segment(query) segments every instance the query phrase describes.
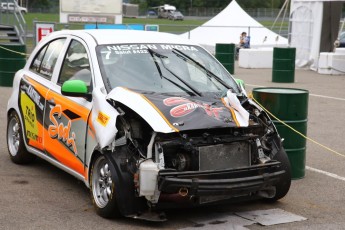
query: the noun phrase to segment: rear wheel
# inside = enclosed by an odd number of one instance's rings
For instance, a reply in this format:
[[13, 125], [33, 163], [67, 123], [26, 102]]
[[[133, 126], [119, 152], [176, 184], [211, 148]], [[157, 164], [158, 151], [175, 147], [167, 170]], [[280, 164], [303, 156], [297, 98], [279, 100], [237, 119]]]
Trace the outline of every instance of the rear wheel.
[[287, 155], [283, 147], [282, 146], [280, 150], [273, 158], [273, 159], [278, 161], [281, 162], [282, 168], [287, 173], [283, 174], [280, 178], [280, 180], [276, 185], [276, 192], [275, 196], [271, 198], [267, 198], [268, 201], [273, 202], [278, 200], [284, 197], [288, 192], [290, 188], [291, 182], [291, 169], [289, 160]]
[[93, 203], [97, 213], [101, 216], [105, 218], [117, 217], [120, 216], [120, 213], [116, 199], [115, 186], [115, 176], [114, 178], [116, 172], [113, 163], [107, 159], [104, 155], [99, 155], [92, 165], [90, 181], [90, 190]]
[[27, 164], [32, 162], [36, 157], [27, 151], [23, 138], [23, 132], [20, 121], [18, 115], [15, 111], [13, 111], [9, 114], [7, 124], [7, 144], [10, 157], [13, 162], [17, 164]]

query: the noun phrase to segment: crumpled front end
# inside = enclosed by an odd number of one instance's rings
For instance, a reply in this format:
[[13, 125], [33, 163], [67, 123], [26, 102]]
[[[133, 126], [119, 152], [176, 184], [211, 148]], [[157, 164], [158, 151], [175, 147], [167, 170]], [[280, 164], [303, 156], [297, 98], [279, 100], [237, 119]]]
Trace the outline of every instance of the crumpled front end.
[[[147, 161], [153, 167], [146, 167], [145, 162], [143, 160], [144, 170], [140, 165], [138, 170], [140, 180], [138, 186], [140, 194], [142, 184], [147, 191], [147, 181], [142, 177], [147, 175], [149, 168], [155, 172], [153, 178], [157, 178], [151, 189], [151, 193], [144, 193], [145, 197], [154, 204], [167, 203], [173, 204], [184, 203], [188, 203], [194, 205], [206, 204], [223, 200], [246, 197], [251, 200], [253, 197], [272, 198], [276, 195], [276, 186], [286, 172], [279, 161], [272, 160], [276, 154], [280, 151], [281, 145], [280, 140], [277, 136], [273, 136], [264, 140], [260, 127], [252, 127], [250, 128], [234, 128], [228, 134], [229, 130], [210, 130], [196, 131], [180, 135], [162, 134], [155, 135], [154, 152], [152, 156], [153, 161]], [[140, 173], [143, 169], [146, 173]]]
[[161, 171], [159, 174], [159, 191], [166, 193], [161, 198], [160, 202], [170, 201], [188, 198], [192, 204], [202, 204], [246, 196], [271, 197], [275, 194], [275, 185], [279, 180], [280, 176], [286, 172], [280, 168], [280, 162], [273, 162], [262, 165], [251, 166], [239, 169], [212, 171], [205, 173], [205, 171], [189, 173], [174, 173]]
[[[218, 99], [203, 100], [199, 99], [154, 95], [148, 95], [136, 94], [136, 100], [117, 96], [114, 91], [112, 102], [119, 113], [116, 124], [117, 132], [113, 145], [115, 148], [113, 153], [118, 159], [122, 172], [132, 178], [127, 184], [133, 184], [135, 197], [145, 200], [150, 210], [157, 208], [166, 207], [194, 206], [215, 203], [226, 200], [240, 201], [261, 198], [276, 200], [282, 198], [288, 191], [291, 183], [290, 166], [279, 136], [273, 123], [262, 109], [249, 99], [245, 97], [237, 99], [237, 104], [247, 113], [242, 113], [247, 120], [245, 125], [233, 118], [241, 115], [239, 110], [233, 104], [231, 98], [225, 102]], [[132, 94], [129, 90], [117, 92]], [[160, 119], [153, 119], [155, 113]], [[127, 216], [132, 216], [129, 210]], [[162, 125], [158, 126], [155, 120]], [[125, 154], [121, 154], [123, 148]]]

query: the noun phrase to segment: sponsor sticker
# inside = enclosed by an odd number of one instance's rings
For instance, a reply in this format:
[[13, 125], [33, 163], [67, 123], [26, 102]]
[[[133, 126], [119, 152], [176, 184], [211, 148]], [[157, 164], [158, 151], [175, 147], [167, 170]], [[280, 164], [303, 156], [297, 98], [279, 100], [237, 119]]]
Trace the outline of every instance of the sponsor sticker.
[[76, 141], [76, 137], [75, 132], [71, 131], [71, 127], [72, 123], [69, 119], [66, 126], [61, 120], [62, 112], [61, 104], [60, 106], [59, 104], [57, 105], [51, 109], [49, 116], [49, 118], [52, 124], [48, 126], [48, 132], [51, 138], [53, 139], [57, 139], [65, 144], [69, 147], [72, 147], [72, 150], [76, 156], [78, 154], [77, 150]]
[[108, 124], [110, 117], [102, 112], [101, 111], [98, 113], [97, 120], [101, 125], [106, 126]]
[[35, 90], [33, 86], [24, 84], [22, 84], [21, 87], [22, 90], [26, 92], [27, 96], [29, 96], [32, 101], [39, 107], [39, 109], [43, 111], [44, 110], [44, 106], [41, 102], [41, 97], [39, 93]]
[[171, 50], [176, 49], [182, 51], [192, 51], [197, 52], [199, 51], [196, 46], [188, 45], [168, 44], [122, 44], [118, 45], [106, 46], [106, 50], [100, 51], [105, 54], [105, 58], [108, 59], [110, 58], [110, 54], [112, 53], [124, 55], [122, 54], [137, 54], [148, 53], [148, 49], [155, 50], [161, 52], [163, 52], [167, 50]]
[[197, 109], [197, 108], [201, 108], [205, 111], [208, 116], [213, 117], [217, 119], [219, 119], [219, 113], [224, 109], [220, 107], [213, 107], [210, 105], [205, 103], [199, 102], [194, 102], [189, 100], [182, 97], [171, 97], [163, 100], [164, 105], [169, 106], [175, 106], [170, 111], [170, 115], [173, 117], [177, 118], [185, 116], [191, 113]]
[[25, 129], [27, 138], [35, 141], [42, 142], [42, 138], [38, 136], [38, 128], [37, 124], [36, 111], [35, 104], [27, 94], [23, 92], [21, 92], [21, 100], [20, 102], [22, 111], [23, 111]]

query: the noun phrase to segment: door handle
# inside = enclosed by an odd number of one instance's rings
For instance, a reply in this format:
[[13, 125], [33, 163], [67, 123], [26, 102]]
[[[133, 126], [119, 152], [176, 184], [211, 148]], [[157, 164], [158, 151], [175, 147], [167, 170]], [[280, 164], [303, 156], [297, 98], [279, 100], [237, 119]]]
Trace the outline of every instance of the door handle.
[[54, 98], [51, 99], [46, 101], [49, 103], [49, 104], [55, 106], [56, 104]]

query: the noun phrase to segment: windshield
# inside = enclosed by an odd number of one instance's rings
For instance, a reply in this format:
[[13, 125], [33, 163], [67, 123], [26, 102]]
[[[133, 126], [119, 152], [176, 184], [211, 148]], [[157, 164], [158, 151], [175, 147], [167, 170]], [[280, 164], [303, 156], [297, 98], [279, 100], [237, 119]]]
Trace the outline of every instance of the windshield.
[[237, 85], [229, 73], [216, 61], [214, 57], [198, 46], [166, 44], [118, 44], [114, 45], [104, 45], [97, 47], [97, 53], [102, 74], [105, 81], [110, 88], [110, 90], [119, 86], [135, 90], [139, 90], [148, 92], [169, 93], [182, 93], [201, 96], [207, 93], [225, 93], [230, 87], [234, 92], [239, 93]]

